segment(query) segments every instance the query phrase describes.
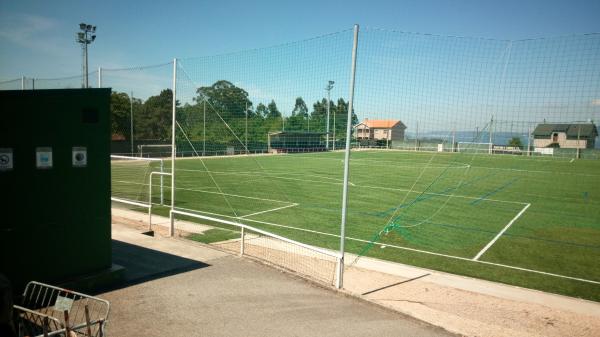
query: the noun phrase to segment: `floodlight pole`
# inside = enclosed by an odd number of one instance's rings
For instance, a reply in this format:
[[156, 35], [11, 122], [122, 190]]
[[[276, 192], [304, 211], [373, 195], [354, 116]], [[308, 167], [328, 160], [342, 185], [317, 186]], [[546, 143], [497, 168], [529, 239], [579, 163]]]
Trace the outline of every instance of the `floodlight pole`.
[[[96, 37], [94, 34], [96, 30], [96, 26], [88, 25], [90, 24], [80, 23], [80, 32], [78, 32], [77, 42], [82, 45], [83, 55], [83, 59], [82, 63], [83, 67], [83, 78], [82, 87], [89, 88], [88, 59], [88, 45], [94, 41]], [[89, 37], [88, 34], [93, 34]]]
[[350, 143], [352, 123], [352, 114], [355, 83], [356, 65], [359, 26], [356, 24], [354, 27], [354, 33], [352, 55], [351, 73], [349, 94], [348, 115], [346, 129], [346, 142], [344, 168], [344, 179], [343, 186], [342, 207], [340, 241], [340, 257], [337, 268], [336, 288], [341, 289], [343, 285], [344, 257], [345, 243], [345, 229], [347, 218], [348, 188], [350, 151]]
[[170, 222], [170, 226], [169, 235], [174, 236], [175, 223], [174, 222], [174, 214], [173, 214], [175, 203], [175, 176], [176, 142], [176, 132], [175, 134], [176, 126], [176, 92], [177, 70], [177, 60], [175, 57], [173, 60], [173, 70], [172, 93], [172, 138], [171, 169], [171, 203]]
[[329, 80], [326, 89], [328, 93], [327, 100], [327, 107], [326, 111], [327, 116], [326, 127], [326, 149], [329, 150], [329, 140], [330, 122], [329, 124], [330, 116], [330, 92], [333, 87], [334, 81]]

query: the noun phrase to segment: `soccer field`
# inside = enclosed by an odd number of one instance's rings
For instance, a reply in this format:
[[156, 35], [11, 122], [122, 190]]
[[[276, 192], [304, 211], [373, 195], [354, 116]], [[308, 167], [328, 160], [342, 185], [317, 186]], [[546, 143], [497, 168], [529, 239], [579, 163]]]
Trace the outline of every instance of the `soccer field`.
[[[410, 152], [382, 150], [352, 151], [350, 170], [346, 252], [372, 257], [599, 301], [600, 296], [600, 161], [502, 155], [478, 155], [463, 153]], [[243, 223], [305, 243], [331, 249], [339, 249], [343, 171], [343, 152], [299, 154], [186, 158], [176, 161], [176, 208]], [[148, 171], [127, 175], [125, 166], [113, 164], [113, 194], [128, 199], [147, 201]], [[167, 207], [156, 207], [156, 213], [167, 214]], [[153, 201], [159, 202], [159, 190], [154, 188]], [[170, 196], [170, 189], [165, 187], [165, 196]]]

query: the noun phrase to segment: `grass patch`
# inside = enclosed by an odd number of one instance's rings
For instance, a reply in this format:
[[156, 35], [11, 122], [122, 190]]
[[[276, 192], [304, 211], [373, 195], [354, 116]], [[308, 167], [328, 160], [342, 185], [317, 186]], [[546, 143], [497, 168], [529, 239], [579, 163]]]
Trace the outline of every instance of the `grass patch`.
[[202, 233], [194, 233], [187, 236], [186, 238], [191, 240], [208, 244], [212, 243], [217, 242], [225, 241], [233, 239], [237, 239], [240, 237], [240, 233], [222, 229], [214, 228], [215, 229], [210, 229]]

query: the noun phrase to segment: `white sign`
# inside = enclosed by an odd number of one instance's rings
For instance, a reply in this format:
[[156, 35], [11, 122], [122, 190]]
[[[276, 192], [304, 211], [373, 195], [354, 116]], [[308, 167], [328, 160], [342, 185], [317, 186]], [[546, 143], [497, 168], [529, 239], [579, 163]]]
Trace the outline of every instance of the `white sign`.
[[86, 167], [87, 165], [87, 151], [86, 147], [73, 147], [72, 150], [72, 163], [73, 167]]
[[65, 297], [58, 295], [55, 302], [54, 306], [54, 310], [61, 312], [68, 311], [70, 311], [72, 307], [74, 300], [67, 297]]
[[535, 152], [538, 153], [545, 155], [553, 155], [554, 149], [552, 148], [535, 148]]
[[11, 170], [13, 169], [13, 150], [9, 148], [0, 148], [0, 171]]
[[444, 151], [443, 148], [443, 144], [437, 144], [437, 150], [438, 152], [442, 152]]
[[48, 169], [52, 168], [53, 164], [52, 152], [52, 148], [48, 147], [40, 147], [36, 148], [36, 167], [39, 169]]

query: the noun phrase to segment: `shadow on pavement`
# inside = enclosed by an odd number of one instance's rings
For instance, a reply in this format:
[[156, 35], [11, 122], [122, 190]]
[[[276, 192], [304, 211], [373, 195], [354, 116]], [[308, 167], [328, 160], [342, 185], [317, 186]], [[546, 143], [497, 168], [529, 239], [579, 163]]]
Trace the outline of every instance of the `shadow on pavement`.
[[119, 289], [165, 277], [210, 266], [208, 264], [166, 253], [112, 239], [112, 262], [125, 268], [124, 282], [109, 288], [101, 291], [114, 290]]

